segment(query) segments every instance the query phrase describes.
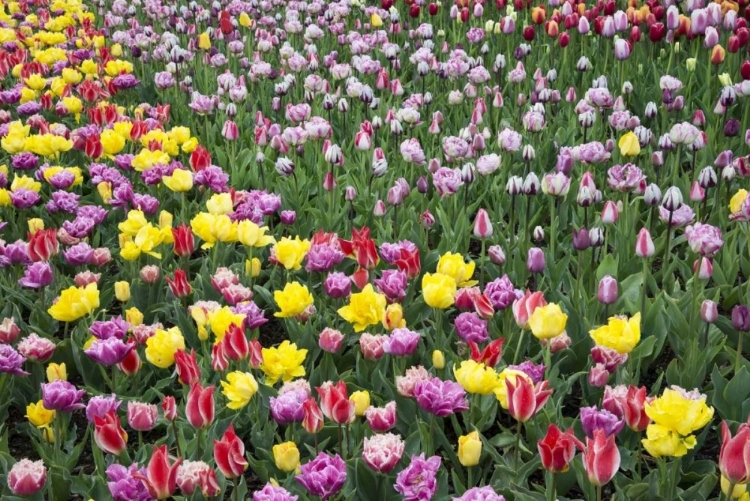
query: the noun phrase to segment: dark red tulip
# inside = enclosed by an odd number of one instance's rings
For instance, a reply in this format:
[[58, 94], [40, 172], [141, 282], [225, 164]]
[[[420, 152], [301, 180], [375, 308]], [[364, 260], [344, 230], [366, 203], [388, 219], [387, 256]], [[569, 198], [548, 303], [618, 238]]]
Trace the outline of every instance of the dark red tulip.
[[535, 34], [534, 28], [531, 26], [525, 26], [523, 30], [523, 37], [526, 41], [530, 42], [534, 40]]

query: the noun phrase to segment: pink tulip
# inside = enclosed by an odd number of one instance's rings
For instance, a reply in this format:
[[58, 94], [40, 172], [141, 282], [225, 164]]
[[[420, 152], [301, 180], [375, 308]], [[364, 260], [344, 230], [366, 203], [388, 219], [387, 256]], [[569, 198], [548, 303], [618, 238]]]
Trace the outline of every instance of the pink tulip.
[[615, 442], [615, 435], [607, 436], [605, 430], [601, 429], [594, 430], [594, 439], [587, 438], [585, 450], [583, 454], [583, 463], [590, 482], [596, 486], [601, 486], [607, 484], [614, 477], [618, 470], [620, 465], [621, 459], [619, 451]]

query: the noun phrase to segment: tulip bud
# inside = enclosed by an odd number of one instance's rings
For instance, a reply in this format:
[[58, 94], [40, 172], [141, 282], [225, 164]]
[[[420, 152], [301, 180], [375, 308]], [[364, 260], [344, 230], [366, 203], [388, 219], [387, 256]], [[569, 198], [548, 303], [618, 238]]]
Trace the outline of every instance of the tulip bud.
[[617, 206], [612, 200], [606, 202], [603, 208], [601, 216], [601, 220], [603, 224], [613, 224], [618, 220], [619, 212]]
[[614, 304], [618, 298], [618, 284], [616, 279], [609, 275], [605, 275], [600, 281], [598, 286], [597, 297], [600, 303], [607, 305]]
[[493, 228], [492, 223], [488, 214], [485, 209], [481, 208], [478, 212], [475, 218], [474, 227], [473, 232], [475, 237], [481, 239], [485, 239], [491, 237], [493, 233]]
[[693, 265], [693, 272], [698, 274], [698, 278], [702, 280], [707, 280], [711, 278], [713, 271], [713, 265], [710, 259], [705, 257], [701, 257], [701, 258], [695, 261]]
[[370, 405], [370, 397], [369, 392], [365, 391], [354, 391], [348, 399], [355, 404], [355, 415], [360, 417], [364, 416], [365, 412]]
[[345, 197], [346, 201], [353, 201], [356, 197], [356, 189], [352, 186], [347, 186], [345, 190]]
[[532, 273], [542, 273], [546, 266], [545, 258], [544, 253], [541, 248], [533, 247], [529, 249], [527, 259], [527, 270]]
[[589, 237], [591, 244], [591, 246], [596, 248], [601, 247], [604, 243], [604, 234], [602, 228], [596, 227], [589, 230]]
[[600, 388], [606, 386], [609, 378], [610, 374], [607, 370], [604, 364], [598, 363], [591, 367], [588, 377], [588, 381], [590, 386]]
[[589, 248], [591, 245], [589, 233], [585, 228], [581, 228], [581, 229], [573, 231], [573, 235], [572, 239], [574, 248], [579, 251], [583, 251]]
[[536, 226], [533, 231], [532, 238], [535, 242], [540, 242], [544, 241], [544, 231], [542, 227], [540, 226]]
[[491, 262], [497, 265], [502, 265], [505, 263], [506, 259], [505, 253], [500, 245], [493, 245], [488, 248], [488, 255]]
[[376, 217], [380, 217], [384, 216], [386, 212], [386, 208], [385, 204], [382, 200], [378, 200], [375, 205], [373, 209], [373, 215]]
[[674, 185], [667, 190], [665, 194], [662, 202], [662, 206], [667, 210], [671, 212], [678, 210], [682, 206], [683, 202], [682, 194], [679, 188]]
[[426, 228], [430, 228], [434, 225], [436, 221], [434, 216], [428, 211], [425, 211], [420, 217], [420, 221], [422, 225]]
[[522, 191], [523, 183], [523, 179], [519, 176], [511, 176], [508, 180], [506, 187], [506, 191], [509, 195], [514, 196], [519, 195]]
[[733, 166], [730, 165], [722, 169], [722, 179], [726, 181], [731, 181], [735, 178], [736, 174], [736, 171]]
[[742, 332], [750, 332], [750, 310], [747, 306], [743, 305], [736, 305], [732, 310], [731, 314], [732, 324], [735, 330]]
[[121, 302], [127, 302], [130, 298], [130, 286], [129, 282], [125, 281], [117, 281], [114, 285], [115, 295], [116, 299]]
[[635, 252], [638, 257], [647, 258], [652, 256], [655, 252], [655, 247], [653, 241], [647, 228], [642, 228], [639, 233], [637, 237], [636, 246]]
[[652, 183], [646, 187], [644, 194], [644, 201], [647, 205], [652, 206], [657, 206], [661, 201], [662, 194], [657, 184]]
[[718, 309], [717, 305], [714, 301], [706, 299], [708, 300], [704, 300], [701, 306], [701, 318], [705, 323], [709, 324], [713, 324], [718, 318]]
[[434, 350], [432, 354], [432, 361], [434, 369], [442, 370], [445, 366], [445, 357], [442, 351], [438, 350]]
[[177, 415], [177, 411], [175, 399], [173, 396], [165, 396], [162, 403], [162, 408], [165, 420], [169, 421], [173, 421]]
[[482, 442], [477, 431], [473, 431], [466, 435], [459, 437], [458, 442], [458, 455], [460, 463], [465, 467], [472, 467], [478, 465], [482, 451]]
[[695, 181], [692, 185], [690, 190], [689, 197], [692, 202], [702, 202], [705, 197], [705, 191], [700, 185], [698, 181]]

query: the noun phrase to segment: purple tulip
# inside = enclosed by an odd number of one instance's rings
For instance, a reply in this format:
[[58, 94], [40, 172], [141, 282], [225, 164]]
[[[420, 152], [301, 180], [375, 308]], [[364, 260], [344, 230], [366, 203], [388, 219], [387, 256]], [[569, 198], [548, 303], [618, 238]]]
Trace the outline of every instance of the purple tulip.
[[642, 171], [635, 165], [629, 163], [624, 165], [616, 165], [608, 170], [608, 177], [607, 181], [610, 187], [616, 190], [626, 192], [632, 191], [639, 187], [641, 182], [646, 181]]
[[22, 369], [22, 368], [26, 358], [17, 352], [12, 346], [5, 344], [0, 344], [0, 373], [7, 373], [19, 376], [25, 376], [29, 374]]
[[687, 204], [682, 204], [679, 208], [670, 213], [670, 211], [663, 206], [659, 206], [659, 217], [663, 222], [669, 224], [671, 220], [671, 227], [682, 227], [691, 223], [695, 218], [694, 212]]
[[532, 380], [534, 384], [540, 383], [544, 378], [545, 371], [546, 367], [542, 364], [536, 364], [529, 360], [527, 360], [518, 365], [511, 365], [507, 367], [510, 369], [517, 370], [522, 372], [526, 374]]
[[22, 152], [12, 156], [11, 162], [13, 167], [20, 170], [32, 170], [36, 168], [38, 164], [39, 160], [37, 156], [32, 153], [28, 152]]
[[245, 314], [244, 324], [245, 328], [249, 330], [255, 329], [268, 322], [264, 315], [264, 311], [260, 309], [254, 301], [246, 301], [237, 304], [231, 308], [230, 308], [233, 313]]
[[422, 409], [439, 417], [444, 417], [456, 412], [461, 412], [469, 409], [468, 403], [465, 390], [458, 383], [451, 381], [444, 381], [436, 377], [418, 381], [415, 385], [413, 395]]
[[544, 253], [541, 249], [536, 247], [529, 248], [527, 259], [527, 270], [532, 273], [542, 273], [546, 267], [546, 263]]
[[454, 325], [459, 336], [464, 340], [468, 342], [482, 343], [487, 341], [489, 336], [488, 329], [488, 322], [482, 319], [474, 312], [465, 312], [458, 315], [454, 321]]
[[86, 407], [86, 417], [89, 423], [94, 424], [94, 418], [97, 417], [103, 418], [109, 411], [117, 411], [122, 402], [117, 400], [117, 396], [114, 394], [107, 396], [95, 396], [90, 399]]
[[296, 476], [296, 480], [312, 495], [317, 496], [325, 500], [336, 494], [340, 491], [347, 479], [347, 473], [346, 464], [338, 454], [331, 456], [321, 451], [316, 458], [300, 467], [301, 473]]
[[275, 486], [269, 483], [268, 483], [262, 489], [255, 492], [252, 499], [254, 501], [298, 501], [298, 496], [292, 494], [284, 488]]
[[122, 362], [135, 346], [131, 343], [127, 343], [116, 337], [111, 337], [104, 339], [96, 339], [88, 349], [84, 350], [84, 353], [95, 362], [108, 367]]
[[89, 329], [89, 332], [98, 339], [104, 339], [113, 338], [124, 339], [131, 327], [129, 323], [120, 316], [113, 317], [106, 321], [94, 321]]
[[93, 249], [87, 242], [81, 242], [72, 246], [68, 250], [63, 252], [63, 254], [67, 263], [72, 266], [84, 266], [90, 264], [93, 258]]
[[731, 314], [732, 324], [735, 330], [742, 332], [750, 332], [750, 309], [745, 305], [736, 305], [732, 310]]
[[483, 292], [488, 298], [496, 311], [504, 310], [510, 306], [516, 299], [520, 299], [523, 295], [522, 291], [515, 288], [506, 274], [487, 284]]
[[381, 278], [374, 280], [374, 283], [380, 292], [384, 294], [390, 302], [400, 302], [404, 299], [408, 282], [408, 277], [406, 273], [400, 270], [388, 269], [383, 271]]
[[394, 356], [408, 356], [414, 353], [416, 349], [420, 339], [419, 333], [410, 330], [406, 328], [398, 328], [393, 330], [383, 344], [383, 348], [384, 352]]
[[345, 256], [341, 250], [326, 244], [317, 244], [312, 246], [306, 257], [306, 262], [305, 269], [309, 272], [326, 272], [332, 269], [333, 267], [342, 262]]
[[339, 272], [328, 273], [330, 274], [326, 278], [324, 285], [325, 292], [330, 297], [336, 299], [347, 297], [351, 290], [351, 281], [346, 274]]
[[79, 390], [70, 382], [61, 380], [57, 380], [51, 383], [41, 384], [43, 405], [46, 409], [67, 412], [85, 408], [85, 405], [80, 402], [85, 392], [84, 390]]
[[585, 228], [581, 228], [581, 229], [573, 231], [572, 238], [573, 247], [578, 251], [582, 251], [586, 250], [591, 246], [591, 242], [590, 238], [589, 233]]
[[720, 249], [723, 243], [721, 230], [715, 226], [699, 223], [685, 227], [685, 235], [692, 250], [702, 256], [710, 258]]
[[293, 225], [296, 220], [296, 212], [292, 210], [285, 210], [281, 212], [280, 216], [280, 220], [282, 224], [289, 225]]
[[135, 477], [134, 474], [138, 473], [141, 477], [146, 478], [146, 468], [139, 468], [137, 464], [133, 464], [126, 468], [126, 467], [115, 463], [109, 466], [106, 471], [108, 481], [107, 486], [112, 497], [113, 501], [151, 501], [152, 499], [146, 486], [140, 479]]
[[441, 458], [438, 456], [433, 456], [427, 459], [423, 453], [418, 456], [412, 456], [410, 464], [398, 474], [394, 488], [398, 492], [403, 495], [405, 501], [428, 501], [432, 499], [436, 492], [437, 488], [437, 473], [441, 465]]
[[286, 425], [293, 422], [302, 422], [305, 414], [304, 409], [304, 404], [309, 395], [301, 388], [281, 394], [277, 398], [270, 397], [270, 408], [273, 419], [280, 425]]
[[607, 305], [613, 304], [618, 298], [618, 284], [616, 279], [609, 275], [605, 275], [600, 281], [598, 286], [597, 297], [600, 303]]
[[28, 288], [37, 289], [45, 287], [49, 285], [53, 282], [53, 271], [51, 265], [47, 262], [35, 262], [26, 267], [24, 271], [24, 276], [17, 282], [22, 286]]
[[587, 437], [594, 438], [594, 432], [599, 429], [604, 430], [607, 436], [618, 434], [623, 428], [625, 423], [623, 419], [604, 409], [600, 410], [594, 406], [581, 408], [580, 414], [581, 422], [583, 430]]
[[710, 324], [714, 323], [718, 318], [718, 309], [717, 304], [713, 301], [708, 299], [703, 301], [701, 308], [701, 317], [704, 322]]
[[451, 501], [505, 501], [504, 496], [497, 494], [490, 485], [483, 487], [475, 487], [468, 490], [460, 497], [453, 497]]
[[14, 207], [20, 209], [26, 209], [35, 205], [42, 198], [37, 192], [24, 188], [20, 188], [10, 193], [11, 201]]

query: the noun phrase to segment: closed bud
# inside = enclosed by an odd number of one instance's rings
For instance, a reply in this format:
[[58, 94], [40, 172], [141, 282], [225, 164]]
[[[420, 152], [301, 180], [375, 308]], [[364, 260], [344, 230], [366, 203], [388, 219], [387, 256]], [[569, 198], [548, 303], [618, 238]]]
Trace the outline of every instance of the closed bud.
[[595, 198], [595, 194], [590, 188], [586, 186], [582, 186], [579, 190], [577, 197], [577, 202], [579, 206], [584, 207], [588, 207], [592, 205]]
[[127, 302], [130, 298], [131, 295], [130, 290], [130, 286], [129, 282], [125, 281], [117, 281], [114, 285], [115, 295], [116, 299], [121, 302]]
[[509, 195], [514, 196], [519, 195], [522, 191], [523, 183], [523, 179], [519, 176], [511, 176], [508, 180], [506, 187], [506, 191]]
[[619, 212], [617, 206], [613, 201], [610, 200], [605, 203], [601, 215], [601, 219], [602, 223], [608, 225], [613, 224], [618, 220]]
[[598, 285], [597, 296], [600, 303], [607, 305], [613, 304], [617, 301], [619, 292], [618, 289], [618, 284], [616, 279], [609, 275], [605, 275], [600, 281]]
[[662, 202], [662, 206], [667, 210], [671, 212], [678, 210], [682, 206], [683, 202], [682, 194], [679, 188], [674, 185], [667, 190], [665, 194]]
[[656, 118], [656, 117], [658, 113], [658, 109], [656, 105], [653, 101], [651, 101], [646, 105], [644, 116], [645, 114], [646, 118], [652, 119]]
[[541, 187], [541, 183], [539, 179], [535, 173], [531, 172], [527, 176], [523, 183], [522, 190], [525, 195], [536, 195], [540, 191]]
[[717, 304], [713, 301], [708, 299], [704, 300], [701, 306], [701, 318], [705, 323], [709, 324], [713, 324], [718, 318], [718, 309]]
[[491, 262], [497, 265], [503, 265], [506, 260], [506, 256], [504, 251], [500, 245], [493, 245], [488, 248], [488, 255]]
[[660, 205], [662, 196], [659, 186], [654, 183], [650, 183], [646, 188], [644, 194], [644, 201], [647, 205], [652, 206]]
[[651, 157], [651, 161], [652, 165], [656, 168], [663, 166], [664, 162], [664, 156], [662, 151], [657, 151], [652, 153]]
[[349, 185], [347, 185], [345, 191], [345, 197], [346, 201], [351, 201], [355, 200], [356, 196], [357, 195], [356, 190], [353, 186]]
[[423, 227], [428, 228], [428, 229], [435, 225], [435, 217], [428, 211], [424, 211], [420, 217], [420, 221]]
[[527, 259], [527, 270], [532, 273], [542, 273], [546, 266], [545, 258], [544, 253], [541, 248], [533, 247], [529, 249]]
[[417, 191], [422, 194], [426, 194], [428, 192], [429, 188], [429, 182], [428, 182], [426, 177], [424, 176], [420, 176], [416, 183], [417, 187]]
[[386, 208], [385, 203], [381, 200], [377, 200], [373, 209], [373, 215], [376, 217], [380, 217], [384, 216], [386, 212]]
[[536, 156], [534, 147], [533, 146], [529, 144], [524, 146], [522, 154], [524, 161], [529, 162], [530, 162], [534, 161]]
[[714, 188], [717, 184], [718, 181], [716, 171], [710, 166], [708, 166], [701, 170], [698, 178], [698, 182], [703, 189]]
[[544, 231], [542, 227], [540, 226], [536, 226], [533, 231], [532, 235], [532, 239], [537, 243], [545, 241], [544, 240]]
[[442, 370], [445, 366], [445, 357], [442, 351], [438, 350], [434, 350], [432, 354], [432, 360], [434, 369]]
[[636, 244], [636, 256], [644, 258], [651, 257], [655, 252], [655, 247], [652, 239], [649, 232], [647, 228], [642, 228], [639, 233], [637, 237]]
[[602, 229], [598, 227], [595, 227], [589, 230], [589, 237], [591, 244], [591, 246], [596, 248], [601, 247], [604, 243], [604, 233]]
[[730, 165], [722, 169], [722, 179], [726, 181], [730, 181], [734, 179], [736, 175], [736, 171], [733, 166]]
[[588, 249], [591, 244], [590, 240], [589, 233], [585, 228], [581, 228], [581, 229], [573, 231], [572, 239], [574, 248], [579, 251], [583, 251]]
[[474, 182], [475, 176], [475, 169], [473, 163], [467, 163], [462, 166], [461, 172], [461, 179], [464, 184], [470, 184]]
[[705, 191], [700, 185], [698, 181], [694, 181], [692, 185], [689, 193], [689, 197], [692, 202], [702, 202], [705, 198]]
[[713, 265], [710, 259], [705, 257], [701, 257], [693, 263], [693, 272], [697, 273], [699, 280], [706, 280], [710, 279], [713, 273]]
[[481, 208], [478, 212], [475, 218], [473, 232], [475, 237], [482, 239], [485, 239], [491, 237], [493, 233], [493, 228], [492, 223], [488, 214], [485, 209]]

